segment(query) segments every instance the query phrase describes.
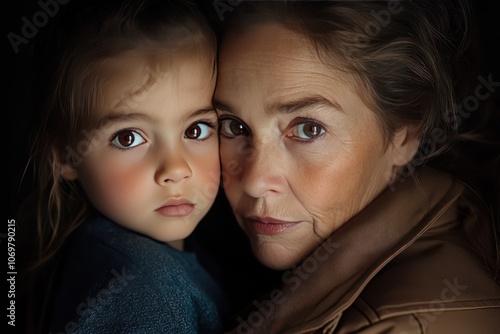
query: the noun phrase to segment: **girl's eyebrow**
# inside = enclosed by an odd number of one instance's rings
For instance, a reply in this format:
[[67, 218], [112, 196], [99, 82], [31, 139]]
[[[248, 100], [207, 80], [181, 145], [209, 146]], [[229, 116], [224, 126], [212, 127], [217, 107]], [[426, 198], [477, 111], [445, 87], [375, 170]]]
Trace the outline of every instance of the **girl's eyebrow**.
[[151, 119], [148, 115], [140, 113], [126, 113], [122, 114], [109, 114], [104, 117], [100, 118], [97, 124], [96, 128], [98, 129], [109, 126], [112, 124], [134, 120], [145, 120], [150, 121]]
[[201, 109], [199, 109], [187, 114], [183, 117], [183, 120], [189, 120], [196, 117], [209, 114], [216, 113], [214, 106], [210, 105], [211, 106], [207, 106]]
[[[111, 124], [115, 124], [117, 123], [138, 120], [152, 121], [151, 117], [146, 114], [140, 113], [125, 113], [121, 114], [117, 113], [111, 113], [101, 118], [97, 123], [96, 128], [98, 129], [110, 126]], [[188, 120], [206, 114], [215, 113], [215, 110], [213, 106], [208, 106], [201, 109], [192, 112], [187, 114], [183, 118], [183, 120]]]

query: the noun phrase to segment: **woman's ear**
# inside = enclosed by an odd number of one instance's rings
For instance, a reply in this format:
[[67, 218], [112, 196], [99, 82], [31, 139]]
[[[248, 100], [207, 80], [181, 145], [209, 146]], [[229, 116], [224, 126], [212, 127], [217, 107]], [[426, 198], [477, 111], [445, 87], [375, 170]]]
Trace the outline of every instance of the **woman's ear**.
[[78, 172], [75, 161], [69, 156], [66, 157], [54, 147], [52, 149], [52, 159], [55, 163], [62, 178], [68, 181], [74, 180], [78, 178]]
[[393, 167], [399, 167], [404, 166], [410, 162], [416, 154], [420, 144], [420, 140], [418, 136], [416, 127], [412, 126], [404, 126], [396, 131], [393, 136], [391, 144], [393, 152]]

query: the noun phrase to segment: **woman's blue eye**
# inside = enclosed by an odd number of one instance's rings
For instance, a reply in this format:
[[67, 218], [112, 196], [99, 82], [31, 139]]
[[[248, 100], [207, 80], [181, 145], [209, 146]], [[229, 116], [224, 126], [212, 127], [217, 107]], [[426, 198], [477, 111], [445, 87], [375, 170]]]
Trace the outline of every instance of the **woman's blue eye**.
[[212, 133], [212, 130], [213, 126], [203, 123], [200, 122], [198, 123], [193, 124], [187, 128], [184, 134], [185, 138], [199, 140], [207, 139]]
[[225, 119], [221, 119], [220, 122], [220, 134], [224, 136], [224, 137], [231, 138], [238, 136], [245, 136], [249, 134], [249, 132], [247, 128], [243, 123], [236, 120], [236, 119], [231, 118], [227, 118]]
[[325, 128], [320, 124], [316, 122], [311, 121], [307, 121], [296, 125], [295, 126], [293, 130], [292, 136], [295, 137], [308, 140], [310, 139], [314, 139], [320, 136], [324, 133], [325, 133]]
[[146, 141], [138, 132], [131, 130], [123, 130], [114, 136], [112, 140], [112, 144], [121, 149], [129, 149], [140, 145], [146, 142]]

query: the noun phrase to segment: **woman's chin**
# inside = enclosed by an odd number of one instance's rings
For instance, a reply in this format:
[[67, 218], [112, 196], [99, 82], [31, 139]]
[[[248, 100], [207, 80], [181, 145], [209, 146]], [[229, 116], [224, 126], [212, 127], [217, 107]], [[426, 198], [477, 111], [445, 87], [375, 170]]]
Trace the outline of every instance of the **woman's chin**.
[[252, 243], [252, 250], [254, 255], [259, 262], [263, 265], [271, 269], [276, 270], [285, 270], [290, 268], [296, 265], [302, 261], [303, 255], [295, 250], [296, 251], [292, 251], [288, 250], [281, 245], [277, 244], [267, 243]]

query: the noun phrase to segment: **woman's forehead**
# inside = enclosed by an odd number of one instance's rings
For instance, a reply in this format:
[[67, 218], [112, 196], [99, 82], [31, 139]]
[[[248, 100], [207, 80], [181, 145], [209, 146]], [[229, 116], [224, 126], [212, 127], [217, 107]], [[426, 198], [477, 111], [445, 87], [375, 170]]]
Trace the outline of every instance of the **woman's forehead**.
[[230, 77], [234, 81], [236, 77], [249, 78], [254, 77], [258, 80], [263, 79], [259, 76], [265, 75], [270, 79], [279, 80], [281, 76], [286, 76], [286, 82], [282, 83], [286, 85], [290, 79], [295, 78], [302, 82], [312, 81], [333, 80], [340, 81], [344, 85], [349, 84], [350, 88], [356, 88], [356, 83], [352, 74], [346, 70], [345, 60], [340, 57], [323, 54], [321, 50], [317, 49], [311, 40], [304, 35], [290, 30], [278, 24], [267, 23], [254, 26], [239, 33], [228, 33], [222, 42], [218, 62], [218, 72], [219, 80], [224, 80]]
[[310, 62], [313, 48], [308, 38], [302, 35], [292, 31], [280, 25], [271, 23], [257, 25], [241, 32], [226, 34], [221, 45], [219, 64], [223, 64], [229, 58], [234, 61], [239, 62], [243, 62], [250, 60], [254, 62], [258, 62], [265, 66], [265, 62], [273, 63], [278, 66], [282, 61], [282, 58], [295, 58]]
[[[285, 96], [295, 96], [295, 100], [300, 97], [319, 96], [324, 95], [327, 100], [335, 100], [332, 95], [344, 94], [347, 89], [352, 89], [352, 78], [344, 71], [325, 65], [307, 39], [299, 34], [290, 31], [278, 25], [261, 25], [240, 35], [228, 36], [221, 51], [218, 69], [218, 78], [216, 98], [229, 101], [236, 95], [249, 96], [256, 93], [255, 88], [266, 98], [270, 104], [279, 103], [279, 99]], [[273, 101], [274, 96], [277, 100]]]

